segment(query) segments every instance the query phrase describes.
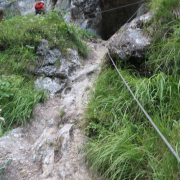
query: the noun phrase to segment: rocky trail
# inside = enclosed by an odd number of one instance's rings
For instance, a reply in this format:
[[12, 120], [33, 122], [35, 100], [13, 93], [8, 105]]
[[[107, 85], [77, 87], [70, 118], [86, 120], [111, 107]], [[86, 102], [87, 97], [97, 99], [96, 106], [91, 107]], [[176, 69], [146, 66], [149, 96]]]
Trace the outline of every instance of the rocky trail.
[[98, 40], [98, 43], [93, 42], [89, 43], [89, 48], [90, 52], [88, 56], [85, 60], [80, 60], [80, 68], [75, 71], [69, 78], [68, 81], [62, 91], [52, 96], [43, 104], [39, 104], [35, 107], [32, 118], [29, 123], [23, 127], [16, 128], [9, 134], [0, 138], [0, 166], [5, 165], [8, 159], [10, 163], [8, 164], [3, 172], [1, 179], [4, 180], [79, 180], [92, 180], [93, 178], [86, 168], [84, 160], [82, 158], [83, 154], [80, 150], [84, 141], [84, 135], [81, 126], [81, 120], [83, 120], [84, 108], [86, 107], [89, 90], [89, 87], [92, 87], [96, 76], [100, 69], [100, 64], [106, 51], [105, 47]]

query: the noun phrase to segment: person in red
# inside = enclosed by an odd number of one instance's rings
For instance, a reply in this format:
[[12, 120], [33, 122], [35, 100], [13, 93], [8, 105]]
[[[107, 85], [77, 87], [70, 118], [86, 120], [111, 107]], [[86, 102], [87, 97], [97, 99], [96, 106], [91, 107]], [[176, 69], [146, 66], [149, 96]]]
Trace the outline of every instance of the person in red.
[[44, 2], [42, 1], [38, 2], [35, 4], [36, 15], [39, 14], [43, 13], [44, 14], [45, 14], [44, 7]]

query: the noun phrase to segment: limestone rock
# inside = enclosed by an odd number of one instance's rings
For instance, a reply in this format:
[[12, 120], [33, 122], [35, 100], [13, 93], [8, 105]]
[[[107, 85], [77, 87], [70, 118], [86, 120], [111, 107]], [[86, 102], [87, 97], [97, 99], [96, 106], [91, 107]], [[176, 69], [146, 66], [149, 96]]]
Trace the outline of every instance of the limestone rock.
[[58, 139], [61, 145], [61, 151], [62, 153], [66, 151], [67, 151], [67, 150], [70, 145], [70, 141], [73, 137], [73, 124], [67, 124], [61, 129], [60, 130], [58, 135]]
[[35, 74], [39, 75], [43, 74], [47, 77], [58, 77], [62, 79], [67, 79], [69, 75], [73, 74], [73, 73], [76, 69], [80, 67], [79, 57], [77, 52], [76, 51], [71, 49], [67, 49], [68, 53], [68, 55], [66, 59], [62, 57], [61, 52], [57, 49], [50, 50], [48, 43], [48, 41], [43, 39], [37, 49], [37, 55], [39, 55], [39, 57], [38, 59], [40, 67], [36, 70]]
[[63, 80], [56, 78], [53, 79], [48, 77], [42, 78], [44, 77], [38, 77], [35, 82], [35, 85], [39, 88], [45, 90], [47, 90], [51, 96], [52, 95], [53, 95], [59, 92], [64, 89], [64, 88], [66, 85], [67, 80], [65, 79]]
[[54, 94], [59, 92], [63, 89], [64, 89], [68, 80], [70, 76], [72, 76], [75, 71], [79, 68], [81, 64], [80, 61], [77, 51], [71, 49], [67, 49], [68, 54], [66, 58], [62, 57], [61, 53], [58, 49], [54, 49], [50, 50], [47, 40], [43, 40], [40, 44], [37, 49], [37, 54], [38, 56], [37, 61], [39, 62], [39, 66], [40, 66], [34, 73], [39, 76], [35, 82], [35, 85], [39, 88], [49, 91], [50, 95], [54, 95]]
[[130, 57], [141, 58], [145, 57], [144, 56], [144, 52], [145, 48], [149, 45], [150, 41], [150, 38], [144, 36], [142, 32], [142, 24], [145, 23], [146, 23], [151, 19], [152, 15], [153, 14], [148, 13], [135, 19], [131, 22], [127, 24], [120, 28], [119, 32], [116, 34], [111, 38], [109, 43], [108, 46], [107, 46], [112, 57], [119, 59], [124, 60]]

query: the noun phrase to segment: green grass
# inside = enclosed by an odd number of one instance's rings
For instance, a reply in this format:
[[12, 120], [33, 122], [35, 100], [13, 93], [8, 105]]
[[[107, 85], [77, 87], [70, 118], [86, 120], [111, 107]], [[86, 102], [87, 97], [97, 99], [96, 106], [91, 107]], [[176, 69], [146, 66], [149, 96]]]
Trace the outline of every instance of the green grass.
[[148, 66], [156, 73], [160, 71], [161, 71], [167, 74], [172, 75], [173, 75], [174, 78], [178, 79], [180, 72], [180, 32], [179, 28], [180, 22], [178, 19], [175, 23], [175, 25], [171, 26], [171, 32], [170, 32], [166, 34], [157, 42], [152, 44], [150, 48], [151, 50], [147, 53], [148, 59], [149, 57]]
[[174, 11], [178, 10], [179, 0], [154, 0], [149, 2], [150, 6], [150, 9], [154, 11], [155, 11], [155, 16], [154, 18], [159, 21], [154, 21], [154, 23], [160, 23], [161, 25], [167, 23], [168, 23], [174, 20], [174, 18], [175, 18], [177, 17], [173, 15], [173, 11]]
[[[91, 167], [91, 170], [100, 173], [102, 179], [114, 180], [127, 179], [154, 179], [159, 180], [180, 179], [180, 167], [176, 159], [156, 132], [127, 89], [116, 71], [110, 67], [104, 70], [97, 79], [94, 92], [92, 89], [89, 99], [89, 102], [86, 113], [86, 125], [85, 134], [89, 137], [84, 148], [87, 165]], [[180, 80], [179, 62], [180, 58], [179, 53], [180, 46], [179, 45], [180, 33], [179, 29], [180, 23], [178, 18], [174, 12], [178, 11], [179, 0], [155, 0], [149, 2], [150, 9], [155, 12], [153, 19], [146, 28], [147, 33], [153, 35], [152, 41], [146, 52], [147, 66], [153, 74], [150, 78], [142, 77], [129, 68], [122, 70], [120, 66], [118, 67], [137, 98], [162, 133], [170, 143], [180, 157], [180, 108], [179, 104], [180, 100]]]
[[[87, 125], [86, 132], [90, 139], [86, 145], [86, 156], [87, 162], [93, 170], [97, 170], [102, 174], [103, 178], [112, 180], [119, 179], [176, 179], [178, 176], [178, 165], [177, 161], [166, 146], [135, 102], [115, 70], [109, 69], [98, 78], [95, 88], [92, 92], [86, 115]], [[180, 112], [179, 101], [180, 97], [179, 92], [179, 82], [175, 82], [173, 78], [162, 73], [155, 75], [149, 79], [145, 78], [141, 79], [131, 75], [130, 76], [127, 70], [123, 71], [123, 75], [129, 84], [135, 94], [163, 134], [169, 140], [173, 147], [180, 155], [180, 134], [177, 133], [179, 126]]]
[[26, 82], [25, 79], [19, 76], [1, 76], [0, 79], [0, 108], [2, 109], [1, 116], [4, 117], [5, 121], [4, 122], [0, 121], [0, 136], [4, 134], [7, 131], [20, 125], [21, 125], [25, 124], [27, 120], [31, 118], [33, 108], [36, 104], [40, 102], [44, 102], [46, 96], [44, 92], [45, 91], [41, 91], [34, 89], [33, 81]]
[[[85, 156], [87, 163], [93, 171], [98, 171], [102, 175], [102, 179], [108, 179], [112, 180], [121, 179], [176, 179], [180, 178], [178, 162], [172, 154], [154, 129], [138, 106], [115, 70], [107, 69], [97, 80], [95, 91], [91, 92], [90, 100], [86, 114], [86, 134], [90, 137], [85, 147]], [[137, 73], [132, 70], [120, 70], [136, 96], [160, 130], [173, 147], [178, 154], [180, 154], [180, 134], [179, 130], [180, 126], [180, 113], [179, 102], [180, 98], [179, 91], [180, 86], [179, 57], [179, 41], [180, 37], [179, 27], [180, 23], [176, 16], [174, 16], [172, 12], [177, 10], [177, 5], [179, 2], [175, 0], [171, 1], [165, 0], [157, 0], [149, 2], [151, 10], [159, 9], [155, 13], [153, 20], [149, 25], [150, 31], [154, 31], [153, 39], [150, 46], [147, 50], [146, 57], [148, 60], [146, 65], [153, 73], [151, 78], [137, 77]]]

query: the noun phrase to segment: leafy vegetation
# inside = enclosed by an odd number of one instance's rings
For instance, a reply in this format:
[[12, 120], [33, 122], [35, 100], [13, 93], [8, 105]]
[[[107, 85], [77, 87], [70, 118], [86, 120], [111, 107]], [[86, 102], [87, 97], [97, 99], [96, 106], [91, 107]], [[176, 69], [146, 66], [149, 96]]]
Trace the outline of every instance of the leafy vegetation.
[[[116, 71], [109, 67], [103, 71], [97, 79], [95, 90], [91, 92], [90, 98], [86, 113], [86, 133], [89, 138], [84, 148], [85, 152], [85, 156], [87, 163], [93, 171], [97, 171], [102, 175], [102, 179], [114, 180], [129, 179], [180, 179], [179, 164], [174, 156], [169, 150], [147, 119], [127, 89]], [[153, 73], [149, 78], [137, 76], [137, 72], [130, 68], [122, 70], [120, 64], [118, 67], [121, 72], [136, 96], [162, 133], [170, 143], [178, 155], [180, 155], [180, 109], [179, 105], [180, 97], [180, 73], [179, 69], [180, 55], [180, 48], [179, 44], [180, 34], [179, 28], [180, 24], [176, 11], [179, 3], [177, 0], [154, 0], [149, 3], [151, 10], [156, 10], [154, 17], [150, 25], [149, 31], [153, 30], [153, 39], [151, 45], [147, 50], [146, 56], [147, 60], [147, 65]]]

